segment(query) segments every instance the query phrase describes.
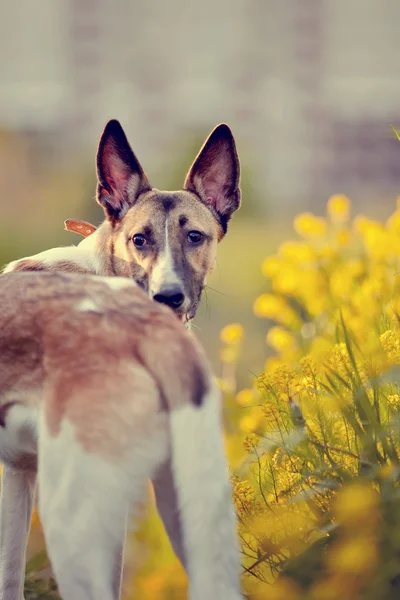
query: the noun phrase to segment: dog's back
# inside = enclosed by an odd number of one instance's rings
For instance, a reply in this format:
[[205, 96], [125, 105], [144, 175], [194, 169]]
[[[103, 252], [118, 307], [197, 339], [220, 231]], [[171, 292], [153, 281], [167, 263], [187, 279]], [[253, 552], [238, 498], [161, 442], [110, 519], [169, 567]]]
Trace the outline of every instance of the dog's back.
[[0, 445], [0, 459], [13, 468], [21, 468], [21, 458], [38, 456], [39, 508], [49, 554], [64, 599], [83, 600], [92, 597], [113, 600], [119, 596], [114, 583], [114, 571], [123, 539], [126, 514], [141, 501], [147, 479], [170, 458], [173, 470], [192, 598], [218, 597], [222, 600], [235, 600], [240, 597], [238, 580], [239, 560], [235, 531], [235, 523], [221, 435], [220, 398], [201, 350], [170, 309], [153, 302], [132, 282], [126, 279], [51, 273], [13, 273], [0, 276], [0, 347], [4, 351], [0, 362], [0, 414], [4, 431]]
[[104, 380], [110, 376], [115, 385], [121, 385], [133, 368], [148, 375], [157, 393], [159, 408], [170, 410], [187, 401], [199, 404], [209, 385], [210, 373], [198, 344], [190, 337], [169, 308], [151, 301], [131, 280], [120, 278], [107, 278], [61, 273], [13, 273], [0, 276], [0, 345], [1, 351], [0, 384], [3, 400], [11, 390], [19, 390], [22, 396], [25, 388], [43, 387], [44, 382], [57, 377], [70, 392], [73, 388], [88, 384], [93, 394], [104, 385]]

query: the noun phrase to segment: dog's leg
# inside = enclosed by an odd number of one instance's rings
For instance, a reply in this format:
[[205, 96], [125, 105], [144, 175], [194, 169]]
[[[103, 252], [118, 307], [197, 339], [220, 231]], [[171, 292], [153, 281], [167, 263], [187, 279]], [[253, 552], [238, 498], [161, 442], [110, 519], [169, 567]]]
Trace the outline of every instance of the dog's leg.
[[1, 403], [1, 416], [0, 455], [8, 462], [13, 463], [17, 460], [24, 468], [17, 470], [5, 465], [3, 466], [0, 507], [0, 600], [20, 600], [23, 596], [23, 590], [25, 567], [26, 545], [29, 532], [35, 491], [36, 475], [36, 411], [20, 402]]
[[157, 509], [173, 549], [182, 564], [186, 569], [186, 562], [184, 553], [179, 506], [176, 492], [174, 484], [171, 461], [169, 459], [157, 472], [152, 482], [156, 501]]
[[15, 471], [3, 465], [0, 508], [0, 600], [21, 600], [23, 596], [23, 588], [24, 580], [26, 547], [30, 526], [34, 497], [36, 474], [28, 471]]
[[241, 564], [232, 493], [223, 443], [221, 417], [221, 396], [215, 385], [213, 390], [205, 395], [198, 406], [188, 404], [171, 411], [170, 415], [173, 471], [179, 504], [185, 554], [189, 579], [189, 600], [202, 600], [210, 598], [221, 600], [238, 600], [242, 597], [240, 589]]
[[120, 464], [107, 461], [96, 454], [85, 452], [76, 439], [73, 426], [65, 421], [60, 432], [54, 439], [46, 432], [40, 435], [38, 472], [39, 494], [39, 513], [43, 527], [48, 553], [63, 600], [118, 600], [120, 593], [121, 557], [130, 498], [125, 474]]
[[[63, 420], [60, 432], [53, 436], [47, 431], [45, 423], [41, 424], [39, 443], [38, 481], [40, 490], [39, 499], [39, 511], [49, 556], [63, 600], [117, 600], [119, 596], [119, 577], [121, 562], [121, 549], [126, 529], [127, 515], [139, 505], [145, 494], [147, 481], [154, 473], [156, 467], [166, 458], [166, 433], [162, 449], [154, 452], [155, 434], [140, 437], [139, 431], [124, 459], [112, 457], [108, 459], [93, 450], [86, 452], [77, 439], [75, 427], [68, 421]], [[87, 425], [88, 432], [96, 426], [94, 420]], [[110, 413], [110, 429], [117, 427]]]

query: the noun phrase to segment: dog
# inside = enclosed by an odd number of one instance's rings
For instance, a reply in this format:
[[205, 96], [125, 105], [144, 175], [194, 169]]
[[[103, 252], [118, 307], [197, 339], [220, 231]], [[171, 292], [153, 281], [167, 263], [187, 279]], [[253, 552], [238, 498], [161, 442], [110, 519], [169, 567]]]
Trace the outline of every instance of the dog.
[[[228, 127], [223, 124], [215, 128], [204, 144], [189, 171], [182, 190], [175, 192], [163, 192], [151, 187], [118, 121], [112, 120], [106, 126], [99, 143], [96, 162], [98, 180], [97, 199], [105, 211], [105, 220], [97, 229], [89, 223], [74, 221], [67, 223], [68, 228], [84, 235], [85, 239], [77, 246], [52, 249], [11, 263], [5, 268], [4, 273], [27, 271], [71, 272], [104, 276], [120, 276], [135, 280], [151, 298], [169, 306], [187, 327], [195, 315], [207, 277], [213, 270], [216, 258], [216, 246], [226, 233], [229, 220], [240, 205], [240, 167], [233, 135]], [[152, 478], [157, 507], [173, 549], [186, 569], [181, 528], [171, 462], [169, 458]], [[121, 577], [122, 558], [120, 554], [120, 565], [116, 567], [116, 588]]]
[[141, 501], [147, 479], [152, 477], [170, 461], [182, 535], [181, 555], [189, 576], [189, 599], [240, 600], [240, 558], [230, 481], [223, 447], [220, 394], [199, 344], [163, 304], [153, 302], [133, 281], [125, 278], [107, 278], [69, 273], [19, 273], [0, 275], [0, 459], [4, 465], [0, 511], [0, 580], [2, 600], [20, 600], [23, 596], [24, 560], [36, 478], [38, 482], [38, 508], [49, 555], [62, 597], [66, 600], [118, 600], [120, 592], [119, 579], [120, 555], [128, 512]]
[[58, 270], [110, 276], [121, 276], [134, 279], [150, 297], [171, 307], [184, 323], [190, 322], [195, 315], [205, 283], [215, 265], [217, 244], [225, 235], [230, 218], [240, 205], [240, 165], [232, 132], [227, 125], [221, 124], [212, 131], [189, 170], [181, 191], [160, 191], [152, 187], [132, 149], [119, 122], [111, 119], [107, 124], [100, 140], [97, 155], [97, 201], [105, 211], [105, 220], [97, 229], [87, 224], [94, 231], [76, 246], [51, 249], [30, 257], [11, 262], [3, 272], [34, 270]]

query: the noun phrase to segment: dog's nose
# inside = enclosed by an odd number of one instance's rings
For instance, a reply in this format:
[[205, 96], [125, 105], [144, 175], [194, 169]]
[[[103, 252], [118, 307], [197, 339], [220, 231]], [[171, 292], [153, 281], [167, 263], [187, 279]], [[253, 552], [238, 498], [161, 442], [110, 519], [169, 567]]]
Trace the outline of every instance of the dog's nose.
[[173, 309], [177, 309], [183, 304], [184, 300], [184, 295], [182, 291], [179, 287], [173, 287], [169, 288], [161, 289], [160, 292], [154, 295], [153, 298], [156, 301], [167, 305]]

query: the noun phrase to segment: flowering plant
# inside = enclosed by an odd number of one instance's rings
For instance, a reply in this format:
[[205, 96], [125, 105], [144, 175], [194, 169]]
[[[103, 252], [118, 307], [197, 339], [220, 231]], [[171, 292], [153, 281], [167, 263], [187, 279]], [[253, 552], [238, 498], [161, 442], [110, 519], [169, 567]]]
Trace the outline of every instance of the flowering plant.
[[[233, 478], [243, 555], [245, 586], [251, 598], [331, 600], [351, 598], [382, 600], [397, 597], [400, 574], [400, 490], [399, 486], [400, 428], [400, 287], [400, 204], [385, 223], [359, 216], [351, 221], [349, 200], [342, 194], [328, 199], [326, 219], [305, 212], [293, 221], [297, 239], [283, 243], [276, 254], [265, 259], [262, 267], [269, 289], [255, 300], [254, 309], [256, 316], [271, 322], [265, 341], [275, 354], [267, 360], [264, 372], [255, 379], [254, 386], [240, 391], [236, 396], [245, 455], [235, 463], [236, 473]], [[238, 355], [243, 333], [236, 324], [223, 330], [222, 341], [226, 344], [221, 358], [232, 362]]]

